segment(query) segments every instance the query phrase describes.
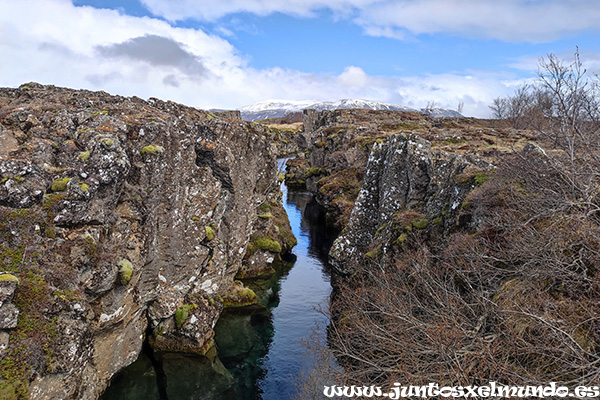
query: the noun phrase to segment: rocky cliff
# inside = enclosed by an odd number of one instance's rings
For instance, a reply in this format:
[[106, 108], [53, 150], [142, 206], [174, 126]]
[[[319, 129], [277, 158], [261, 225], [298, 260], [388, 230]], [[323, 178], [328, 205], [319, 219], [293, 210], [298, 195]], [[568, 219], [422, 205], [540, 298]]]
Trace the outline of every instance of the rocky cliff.
[[394, 247], [403, 245], [409, 232], [426, 231], [428, 236], [444, 236], [467, 222], [459, 218], [463, 209], [465, 197], [493, 171], [492, 165], [474, 156], [455, 154], [432, 150], [431, 143], [413, 134], [392, 135], [385, 140], [374, 144], [369, 157], [361, 188], [344, 231], [336, 240], [331, 250], [330, 262], [339, 274], [347, 275], [364, 265], [364, 258], [379, 260], [384, 264], [389, 261], [387, 253]]
[[[169, 102], [112, 96], [102, 92], [77, 91], [29, 83], [17, 89], [0, 89], [0, 268], [3, 285], [0, 331], [0, 398], [97, 399], [113, 374], [136, 359], [148, 334], [155, 350], [181, 351], [204, 354], [212, 344], [213, 327], [224, 305], [248, 294], [233, 280], [244, 264], [269, 263], [295, 244], [278, 196], [277, 168], [265, 127], [240, 121], [235, 115], [218, 115]], [[266, 268], [262, 265], [244, 271]]]

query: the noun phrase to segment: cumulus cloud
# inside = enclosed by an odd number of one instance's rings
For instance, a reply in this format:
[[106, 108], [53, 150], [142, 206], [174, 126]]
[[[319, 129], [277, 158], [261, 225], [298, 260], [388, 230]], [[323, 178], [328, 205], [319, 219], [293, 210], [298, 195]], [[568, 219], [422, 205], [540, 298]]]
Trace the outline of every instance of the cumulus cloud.
[[351, 66], [346, 68], [342, 74], [338, 78], [340, 83], [345, 86], [352, 86], [361, 88], [366, 86], [369, 80], [368, 76], [362, 68]]
[[[237, 108], [270, 98], [297, 100], [309, 99], [334, 101], [344, 98], [358, 98], [421, 107], [432, 101], [441, 106], [455, 108], [461, 101], [465, 103], [465, 114], [488, 116], [487, 106], [493, 98], [509, 90], [502, 82], [506, 77], [475, 73], [470, 76], [454, 74], [413, 76], [409, 77], [373, 76], [356, 66], [349, 66], [337, 74], [317, 74], [280, 68], [252, 69], [228, 41], [196, 29], [174, 27], [163, 20], [128, 16], [115, 11], [75, 6], [68, 0], [0, 0], [0, 55], [0, 86], [14, 86], [30, 81], [69, 87], [102, 90], [115, 94], [163, 98], [202, 108]], [[22, 15], [28, 15], [28, 24], [22, 24]]]
[[262, 16], [277, 13], [301, 16], [312, 16], [319, 10], [330, 9], [338, 16], [351, 18], [364, 28], [366, 34], [401, 39], [411, 35], [449, 33], [474, 38], [497, 39], [514, 42], [544, 42], [581, 31], [600, 29], [600, 10], [597, 0], [515, 0], [493, 1], [471, 0], [297, 0], [283, 1], [261, 0], [223, 0], [216, 2], [205, 0], [141, 0], [152, 12], [172, 21], [192, 18], [213, 21], [230, 14], [245, 12]]

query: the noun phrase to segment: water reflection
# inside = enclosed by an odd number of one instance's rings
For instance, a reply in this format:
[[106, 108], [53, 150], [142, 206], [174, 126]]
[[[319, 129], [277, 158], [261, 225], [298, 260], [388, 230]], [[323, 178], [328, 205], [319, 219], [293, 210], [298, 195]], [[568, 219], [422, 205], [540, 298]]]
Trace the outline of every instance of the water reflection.
[[[314, 308], [325, 303], [331, 290], [327, 269], [327, 255], [334, 238], [334, 233], [325, 231], [324, 218], [309, 192], [289, 191], [282, 185], [283, 201], [294, 234], [298, 240], [293, 259], [275, 266], [276, 274], [268, 278], [244, 281], [258, 294], [260, 305], [236, 309], [229, 309], [223, 312], [215, 328], [215, 339], [218, 357], [192, 357], [179, 354], [159, 354], [167, 379], [167, 393], [170, 400], [196, 399], [280, 400], [291, 399], [296, 389], [294, 384], [301, 373], [310, 370], [314, 362], [313, 356], [307, 352], [300, 339], [309, 337], [316, 324], [325, 327], [328, 319]], [[102, 399], [113, 400], [158, 399], [155, 374], [148, 358], [142, 355], [138, 360], [115, 378]], [[286, 160], [279, 160], [281, 166]]]

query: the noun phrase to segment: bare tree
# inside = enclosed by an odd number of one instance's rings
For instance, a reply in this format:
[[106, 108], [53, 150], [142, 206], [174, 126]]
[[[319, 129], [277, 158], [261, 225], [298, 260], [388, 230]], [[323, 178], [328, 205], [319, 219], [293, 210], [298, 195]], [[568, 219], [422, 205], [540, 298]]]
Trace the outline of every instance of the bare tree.
[[430, 114], [431, 112], [432, 114], [433, 110], [436, 106], [436, 102], [432, 100], [433, 101], [428, 101], [425, 108], [426, 113]]
[[488, 107], [492, 110], [494, 119], [500, 119], [498, 120], [506, 119], [508, 115], [508, 99], [498, 97], [493, 100], [493, 104]]

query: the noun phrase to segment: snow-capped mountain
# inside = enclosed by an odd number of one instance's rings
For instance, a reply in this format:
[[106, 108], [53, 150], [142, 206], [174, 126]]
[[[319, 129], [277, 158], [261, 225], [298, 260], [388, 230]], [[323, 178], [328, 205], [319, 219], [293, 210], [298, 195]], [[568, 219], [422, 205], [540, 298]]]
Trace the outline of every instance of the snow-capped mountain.
[[277, 118], [282, 117], [289, 113], [295, 112], [299, 112], [305, 109], [314, 109], [320, 111], [324, 110], [347, 109], [391, 110], [394, 111], [408, 111], [421, 112], [436, 117], [459, 117], [463, 116], [456, 111], [444, 108], [418, 109], [387, 103], [355, 99], [344, 99], [336, 102], [318, 101], [311, 100], [297, 101], [270, 100], [243, 107], [240, 109], [243, 120], [254, 121], [270, 118]]

